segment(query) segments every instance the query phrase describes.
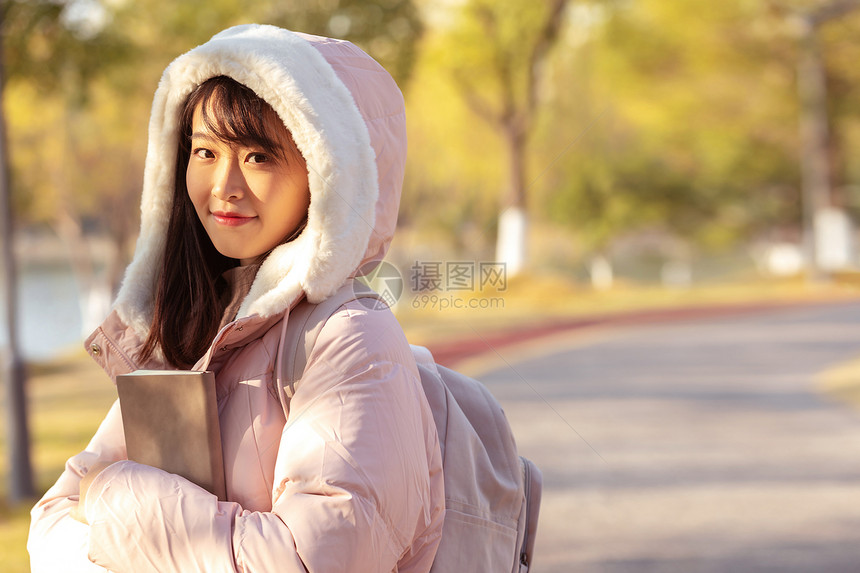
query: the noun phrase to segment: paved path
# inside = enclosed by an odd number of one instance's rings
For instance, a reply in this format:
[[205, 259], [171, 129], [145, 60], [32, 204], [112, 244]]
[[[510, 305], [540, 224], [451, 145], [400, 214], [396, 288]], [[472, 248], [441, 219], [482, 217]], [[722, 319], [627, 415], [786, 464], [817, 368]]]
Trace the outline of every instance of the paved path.
[[815, 375], [824, 369], [860, 354], [860, 302], [760, 312], [740, 317], [580, 332], [567, 341], [556, 335], [557, 351], [541, 358], [521, 359], [514, 349], [500, 349], [497, 370], [479, 375], [504, 405], [522, 452], [543, 467], [545, 486], [539, 531], [536, 573], [585, 572], [860, 572], [860, 414], [815, 392]]

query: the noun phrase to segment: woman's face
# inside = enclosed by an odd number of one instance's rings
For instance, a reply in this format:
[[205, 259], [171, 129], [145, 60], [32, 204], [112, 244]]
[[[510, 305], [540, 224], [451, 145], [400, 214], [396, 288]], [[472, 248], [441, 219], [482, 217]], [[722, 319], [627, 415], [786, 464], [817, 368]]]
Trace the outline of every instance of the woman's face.
[[283, 242], [295, 231], [307, 213], [310, 201], [307, 167], [300, 153], [295, 149], [287, 130], [279, 121], [274, 127], [285, 153], [273, 153], [258, 147], [219, 139], [207, 128], [203, 119], [202, 106], [198, 105], [194, 112], [192, 122], [191, 153], [186, 174], [186, 182], [189, 196], [204, 227], [216, 249], [224, 256], [239, 259], [244, 266]]

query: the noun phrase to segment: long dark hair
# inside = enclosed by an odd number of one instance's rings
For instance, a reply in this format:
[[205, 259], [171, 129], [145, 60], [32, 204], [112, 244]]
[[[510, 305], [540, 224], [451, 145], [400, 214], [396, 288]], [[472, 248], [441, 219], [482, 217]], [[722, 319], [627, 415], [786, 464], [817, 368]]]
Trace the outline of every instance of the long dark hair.
[[249, 88], [226, 76], [217, 76], [201, 84], [188, 97], [181, 111], [172, 208], [168, 224], [162, 268], [158, 279], [152, 324], [139, 358], [143, 364], [159, 346], [167, 362], [179, 368], [188, 368], [202, 356], [217, 333], [225, 308], [221, 295], [227, 284], [220, 276], [227, 270], [238, 265], [238, 261], [224, 256], [216, 250], [198, 217], [187, 191], [186, 176], [191, 150], [192, 123], [194, 112], [199, 106], [202, 112], [202, 119], [210, 133], [222, 140], [239, 144], [260, 146], [264, 151], [280, 156], [298, 152], [295, 148], [285, 149], [273, 127], [281, 121], [272, 108]]

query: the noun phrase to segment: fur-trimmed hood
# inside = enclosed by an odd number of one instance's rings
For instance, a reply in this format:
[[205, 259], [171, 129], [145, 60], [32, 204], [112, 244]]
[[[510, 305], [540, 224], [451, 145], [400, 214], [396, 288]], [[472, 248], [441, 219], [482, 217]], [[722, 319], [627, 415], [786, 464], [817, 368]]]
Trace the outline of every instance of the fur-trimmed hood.
[[349, 42], [295, 33], [271, 26], [245, 25], [228, 29], [176, 59], [165, 71], [156, 92], [151, 115], [141, 208], [141, 230], [133, 260], [127, 270], [115, 307], [121, 318], [140, 335], [148, 333], [172, 200], [179, 115], [186, 98], [197, 86], [213, 76], [226, 75], [249, 87], [272, 106], [284, 123], [307, 162], [311, 200], [306, 228], [296, 240], [279, 246], [265, 259], [239, 312], [239, 318], [256, 314], [266, 317], [281, 313], [304, 293], [314, 303], [325, 299], [364, 265], [383, 258], [395, 229], [406, 154], [405, 114], [402, 95], [390, 75], [368, 55]]

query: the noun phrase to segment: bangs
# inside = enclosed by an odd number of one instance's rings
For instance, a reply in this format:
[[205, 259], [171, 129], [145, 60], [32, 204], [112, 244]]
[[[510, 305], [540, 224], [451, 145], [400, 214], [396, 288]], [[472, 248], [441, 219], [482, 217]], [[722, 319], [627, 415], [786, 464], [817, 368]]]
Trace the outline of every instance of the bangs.
[[[247, 87], [226, 76], [218, 76], [208, 80], [199, 86], [189, 97], [182, 122], [186, 139], [191, 137], [191, 116], [200, 104], [202, 121], [208, 130], [219, 139], [232, 143], [261, 148], [280, 157], [285, 157], [284, 139], [292, 140], [279, 117], [269, 104]], [[277, 128], [272, 126], [282, 126], [283, 134], [279, 134]]]

